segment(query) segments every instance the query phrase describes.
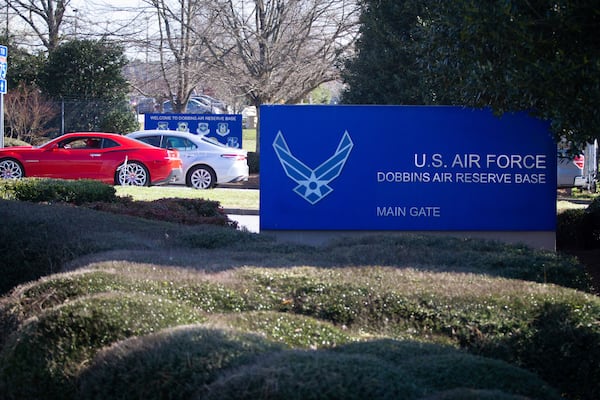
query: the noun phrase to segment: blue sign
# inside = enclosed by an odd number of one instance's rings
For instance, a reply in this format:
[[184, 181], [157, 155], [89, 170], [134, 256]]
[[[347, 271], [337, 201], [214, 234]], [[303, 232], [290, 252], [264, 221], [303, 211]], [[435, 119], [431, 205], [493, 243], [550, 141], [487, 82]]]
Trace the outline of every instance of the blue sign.
[[6, 76], [8, 67], [7, 60], [8, 53], [8, 49], [5, 45], [0, 45], [0, 94], [6, 94], [7, 92]]
[[457, 107], [393, 106], [261, 106], [261, 153], [260, 230], [390, 230], [415, 231], [554, 231], [556, 222], [556, 144], [549, 130], [549, 124], [522, 113], [496, 116], [489, 110], [477, 110]]
[[231, 147], [242, 148], [242, 114], [145, 114], [145, 122], [144, 129], [149, 130], [154, 129], [183, 131], [215, 138], [220, 142]]

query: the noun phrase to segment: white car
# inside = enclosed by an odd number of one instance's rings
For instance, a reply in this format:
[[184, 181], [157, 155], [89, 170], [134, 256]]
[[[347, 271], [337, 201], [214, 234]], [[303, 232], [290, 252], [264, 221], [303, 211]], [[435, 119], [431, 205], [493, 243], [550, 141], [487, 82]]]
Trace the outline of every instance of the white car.
[[587, 143], [581, 154], [576, 156], [568, 156], [567, 152], [568, 148], [563, 142], [559, 142], [557, 162], [557, 184], [558, 188], [578, 188], [585, 189], [593, 193], [597, 191], [598, 165], [598, 144], [595, 139], [594, 143]]
[[240, 149], [226, 146], [204, 136], [183, 132], [167, 130], [146, 130], [129, 133], [127, 136], [158, 147], [178, 150], [183, 164], [183, 173], [186, 185], [198, 189], [207, 189], [212, 188], [219, 184], [238, 182], [248, 180], [249, 172], [247, 161], [247, 151]]

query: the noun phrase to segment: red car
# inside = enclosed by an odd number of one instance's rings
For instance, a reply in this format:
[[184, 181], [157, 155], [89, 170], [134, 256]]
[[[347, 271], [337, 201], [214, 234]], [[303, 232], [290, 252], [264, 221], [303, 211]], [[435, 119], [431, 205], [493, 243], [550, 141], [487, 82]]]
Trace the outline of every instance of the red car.
[[0, 178], [10, 179], [26, 177], [40, 177], [70, 179], [94, 179], [110, 184], [144, 186], [180, 182], [182, 178], [182, 163], [177, 151], [158, 148], [125, 136], [107, 133], [86, 132], [65, 134], [40, 146], [21, 146], [0, 148]]

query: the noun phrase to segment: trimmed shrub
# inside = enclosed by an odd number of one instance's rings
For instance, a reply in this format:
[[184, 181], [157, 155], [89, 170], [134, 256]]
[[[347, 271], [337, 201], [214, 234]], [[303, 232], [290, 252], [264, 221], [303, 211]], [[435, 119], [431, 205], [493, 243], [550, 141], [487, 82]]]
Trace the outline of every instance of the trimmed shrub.
[[174, 279], [165, 282], [164, 276], [153, 276], [140, 268], [138, 272], [129, 273], [122, 271], [86, 270], [54, 275], [18, 287], [0, 301], [0, 351], [10, 335], [19, 329], [26, 320], [43, 314], [47, 310], [67, 302], [75, 301], [79, 298], [106, 292], [113, 292], [156, 296], [187, 305], [206, 312], [238, 312], [250, 308], [243, 296], [221, 284], [200, 279], [191, 281]]
[[137, 338], [131, 338], [115, 344], [99, 353], [80, 376], [78, 399], [161, 399], [174, 398], [187, 399], [204, 386], [211, 383], [224, 370], [250, 363], [260, 354], [285, 349], [282, 345], [272, 343], [257, 335], [238, 333], [233, 331], [210, 329], [200, 326], [184, 326]]
[[97, 202], [85, 204], [86, 207], [99, 211], [110, 212], [116, 214], [128, 215], [147, 219], [178, 223], [188, 225], [198, 225], [202, 224], [222, 226], [237, 229], [238, 225], [236, 221], [230, 220], [221, 207], [219, 202], [210, 200], [200, 199], [167, 198], [150, 201], [135, 201], [127, 197], [122, 197], [112, 202]]
[[593, 292], [591, 279], [573, 257], [558, 255], [554, 252], [535, 249], [522, 245], [507, 244], [495, 241], [437, 236], [405, 235], [370, 235], [362, 237], [341, 239], [334, 241], [324, 248], [338, 264], [349, 266], [358, 265], [378, 265], [382, 266], [411, 265], [428, 269], [430, 265], [436, 270], [451, 269], [457, 272], [469, 272], [544, 283], [551, 283], [588, 292]]
[[483, 390], [461, 388], [457, 389], [454, 389], [438, 392], [418, 400], [530, 400], [530, 398], [519, 395], [508, 394], [495, 390]]
[[36, 178], [25, 178], [16, 180], [0, 180], [0, 192], [3, 198], [10, 199], [33, 202], [64, 202], [79, 205], [89, 202], [113, 202], [117, 199], [116, 195], [116, 191], [114, 187], [98, 181], [82, 179], [83, 180], [71, 180]]
[[256, 363], [247, 365], [225, 374], [219, 379], [205, 388], [201, 388], [193, 399], [245, 400], [276, 399], [288, 400], [335, 399], [353, 400], [376, 399], [417, 399], [425, 393], [422, 387], [407, 374], [405, 370], [378, 358], [365, 355], [350, 355], [327, 352], [287, 351], [259, 359]]
[[456, 354], [459, 350], [454, 346], [407, 340], [380, 339], [376, 340], [366, 341], [345, 344], [331, 349], [332, 352], [340, 352], [346, 354], [368, 354], [396, 364], [401, 364], [414, 357], [440, 356]]
[[270, 340], [286, 344], [295, 348], [308, 348], [312, 349], [332, 347], [351, 342], [355, 340], [349, 333], [345, 332], [341, 327], [337, 327], [330, 323], [322, 321], [306, 316], [268, 311], [250, 312], [232, 314], [218, 319], [220, 325], [224, 323], [233, 328], [244, 331], [259, 332]]
[[[37, 279], [42, 276], [51, 274], [60, 271], [65, 262], [79, 255], [87, 254], [102, 249], [103, 244], [96, 240], [85, 240], [86, 236], [83, 232], [89, 233], [89, 225], [94, 226], [95, 220], [84, 224], [85, 217], [72, 207], [61, 205], [43, 205], [0, 200], [0, 218], [3, 222], [0, 226], [0, 252], [2, 259], [0, 266], [0, 293], [6, 293], [16, 285]], [[76, 236], [80, 240], [72, 240]], [[65, 224], [66, 219], [69, 223]]]
[[557, 247], [560, 249], [595, 249], [600, 248], [600, 197], [595, 197], [587, 208], [566, 210], [557, 215]]
[[10, 337], [0, 354], [0, 398], [4, 399], [27, 400], [51, 399], [61, 400], [74, 399], [76, 391], [75, 378], [99, 349], [112, 343], [136, 335], [143, 335], [173, 326], [202, 322], [204, 318], [187, 305], [169, 301], [161, 297], [116, 293], [80, 299], [46, 311], [34, 319], [29, 320], [16, 332]]
[[260, 171], [260, 162], [258, 153], [254, 152], [248, 152], [247, 155], [247, 161], [249, 168], [249, 173], [252, 174], [258, 174]]
[[16, 287], [10, 294], [1, 299], [0, 304], [0, 352], [10, 336], [18, 330], [26, 320], [41, 315], [48, 310], [60, 305], [65, 302], [74, 300], [78, 297], [88, 296], [105, 291], [119, 291], [123, 286], [124, 279], [117, 274], [100, 271], [90, 271], [85, 273], [58, 274]]
[[593, 310], [590, 305], [544, 303], [539, 309], [537, 314], [532, 322], [529, 330], [521, 332], [508, 341], [512, 351], [510, 361], [536, 372], [546, 380], [568, 394], [568, 398], [577, 399], [600, 399], [600, 309]]
[[188, 248], [211, 249], [221, 248], [230, 246], [255, 245], [253, 244], [264, 242], [264, 239], [255, 234], [248, 234], [232, 229], [214, 229], [209, 226], [202, 229], [183, 233], [178, 238], [181, 244]]
[[585, 249], [595, 249], [600, 248], [600, 197], [596, 197], [585, 210], [581, 225], [581, 233], [583, 237], [582, 243]]
[[586, 234], [583, 231], [583, 226], [586, 213], [585, 209], [570, 209], [562, 212], [557, 215], [556, 242], [557, 248], [562, 250], [569, 249], [575, 249], [581, 246], [584, 242]]
[[[409, 272], [385, 273], [385, 269], [370, 269], [360, 274], [349, 268], [343, 268], [344, 273], [330, 270], [319, 272], [307, 268], [300, 270], [263, 270], [262, 275], [256, 274], [253, 281], [265, 286], [266, 292], [286, 300], [278, 308], [346, 325], [351, 329], [387, 335], [452, 339], [469, 351], [520, 365], [539, 374], [542, 379], [553, 384], [564, 393], [585, 393], [584, 399], [600, 398], [600, 365], [597, 361], [600, 357], [600, 302], [598, 297], [571, 290], [507, 280], [488, 280], [484, 276], [449, 274], [422, 274]], [[542, 312], [546, 304], [568, 309], [572, 315]], [[472, 289], [456, 287], [459, 282], [468, 282]], [[540, 329], [541, 320], [552, 329]], [[570, 373], [564, 373], [564, 368], [570, 368]]]
[[[450, 390], [460, 393], [482, 393], [490, 395], [482, 398], [508, 399], [526, 396], [530, 399], [548, 400], [561, 398], [557, 392], [532, 373], [500, 361], [474, 356], [458, 351], [443, 350], [441, 355], [420, 356], [412, 342], [408, 342], [406, 349], [402, 349], [406, 342], [396, 342], [395, 347], [401, 354], [390, 352], [390, 342], [384, 341], [381, 349], [372, 352], [355, 352], [362, 344], [350, 345], [353, 350], [346, 354], [344, 346], [330, 351], [309, 352], [287, 351], [259, 359], [253, 364], [247, 364], [234, 371], [225, 371], [221, 378], [197, 394], [196, 399], [392, 399], [421, 399], [425, 396], [434, 396]], [[377, 348], [380, 341], [364, 343], [366, 349], [373, 350]]]
[[[177, 201], [135, 202], [124, 198], [114, 202], [86, 203], [79, 208], [64, 204], [47, 204], [0, 200], [0, 217], [3, 222], [0, 226], [0, 253], [2, 257], [0, 264], [0, 293], [6, 293], [18, 284], [37, 279], [42, 276], [58, 272], [66, 262], [83, 255], [113, 249], [142, 248], [167, 246], [171, 249], [175, 246], [210, 248], [229, 246], [236, 243], [260, 241], [258, 235], [236, 230], [237, 222], [230, 220], [222, 211], [216, 202], [185, 200]], [[82, 207], [102, 209], [116, 215], [100, 213]], [[145, 215], [148, 219], [131, 218], [122, 214]], [[160, 216], [165, 221], [155, 221]], [[192, 226], [182, 227], [184, 223]]]
[[480, 390], [496, 390], [508, 394], [525, 396], [532, 399], [549, 400], [562, 398], [558, 392], [543, 381], [535, 374], [502, 361], [462, 353], [457, 351], [453, 354], [437, 355], [431, 355], [423, 357], [417, 356], [406, 360], [402, 366], [408, 370], [412, 376], [424, 386], [436, 391], [442, 391], [460, 388], [466, 388]]

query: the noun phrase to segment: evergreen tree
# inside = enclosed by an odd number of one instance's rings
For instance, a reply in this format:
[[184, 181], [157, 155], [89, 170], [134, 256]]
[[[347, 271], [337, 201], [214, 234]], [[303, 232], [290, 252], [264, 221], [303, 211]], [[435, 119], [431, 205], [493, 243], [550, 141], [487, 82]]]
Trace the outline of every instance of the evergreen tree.
[[[597, 0], [496, 0], [483, 2], [472, 0], [453, 1], [441, 0], [362, 0], [363, 10], [361, 38], [357, 45], [356, 58], [348, 63], [344, 76], [349, 86], [343, 101], [355, 103], [372, 102], [391, 104], [406, 104], [411, 102], [453, 104], [480, 107], [490, 106], [499, 113], [507, 111], [528, 111], [537, 116], [550, 120], [557, 138], [563, 135], [580, 144], [597, 137], [600, 131], [600, 114], [594, 109], [600, 100], [600, 15]], [[407, 76], [406, 85], [397, 84], [399, 75]]]
[[[127, 61], [120, 46], [102, 41], [88, 40], [73, 40], [60, 45], [50, 54], [40, 80], [40, 85], [47, 95], [63, 104], [66, 131], [96, 131], [101, 130], [121, 133], [139, 128], [134, 114], [128, 105], [126, 97], [128, 85], [126, 80], [122, 73]], [[110, 121], [119, 121], [117, 125], [108, 123]], [[119, 118], [115, 118], [115, 113], [124, 115]]]
[[354, 104], [425, 104], [432, 101], [432, 95], [424, 87], [415, 55], [416, 47], [414, 42], [418, 39], [415, 35], [420, 13], [419, 2], [384, 0], [361, 0], [362, 11], [360, 19], [360, 37], [356, 43], [356, 57], [346, 61], [341, 76], [349, 88], [342, 93], [342, 102]]

